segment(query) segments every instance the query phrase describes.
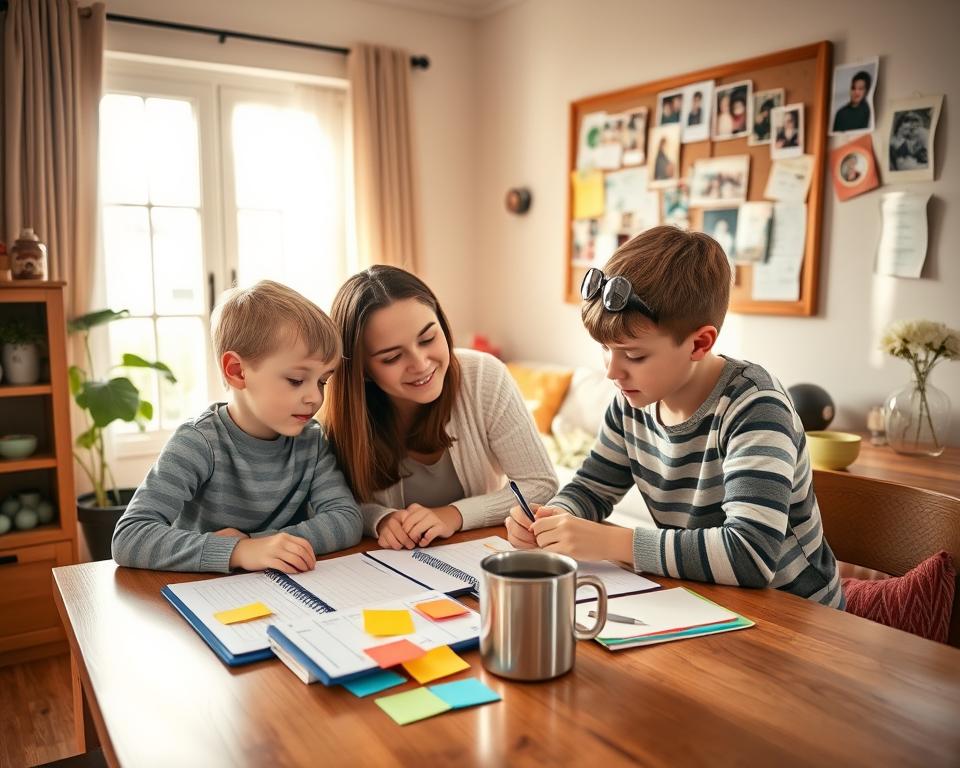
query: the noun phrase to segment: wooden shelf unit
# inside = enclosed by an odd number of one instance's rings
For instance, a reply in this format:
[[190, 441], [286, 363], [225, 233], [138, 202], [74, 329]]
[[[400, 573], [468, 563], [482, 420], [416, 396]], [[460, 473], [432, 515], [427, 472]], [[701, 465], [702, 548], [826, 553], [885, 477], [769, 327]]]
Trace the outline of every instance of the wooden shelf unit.
[[[65, 651], [67, 647], [52, 595], [52, 568], [77, 562], [77, 522], [68, 380], [66, 323], [62, 282], [21, 281], [0, 283], [0, 317], [25, 316], [41, 321], [45, 330], [50, 380], [27, 386], [10, 385], [0, 381], [0, 436], [9, 432], [4, 427], [16, 420], [17, 432], [32, 432], [38, 436], [38, 452], [24, 459], [0, 459], [0, 499], [19, 491], [38, 488], [55, 505], [56, 515], [52, 523], [24, 531], [11, 531], [0, 536], [0, 666]], [[33, 429], [22, 429], [26, 420]]]

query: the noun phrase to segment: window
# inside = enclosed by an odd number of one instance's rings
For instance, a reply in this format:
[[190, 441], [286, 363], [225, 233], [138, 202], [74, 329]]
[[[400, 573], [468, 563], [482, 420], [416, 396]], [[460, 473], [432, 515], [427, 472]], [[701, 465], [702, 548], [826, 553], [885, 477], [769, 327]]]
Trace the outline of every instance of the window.
[[114, 437], [126, 452], [156, 453], [169, 431], [224, 394], [210, 346], [209, 321], [212, 306], [221, 291], [233, 284], [246, 286], [264, 278], [285, 282], [327, 309], [347, 270], [344, 90], [341, 86], [270, 79], [110, 60], [101, 108], [100, 172], [102, 227], [102, 304], [113, 309], [128, 309], [132, 319], [108, 325], [108, 360], [115, 363], [126, 351], [169, 364], [179, 382], [170, 386], [149, 369], [126, 372], [156, 408], [145, 439], [134, 425], [118, 425]]

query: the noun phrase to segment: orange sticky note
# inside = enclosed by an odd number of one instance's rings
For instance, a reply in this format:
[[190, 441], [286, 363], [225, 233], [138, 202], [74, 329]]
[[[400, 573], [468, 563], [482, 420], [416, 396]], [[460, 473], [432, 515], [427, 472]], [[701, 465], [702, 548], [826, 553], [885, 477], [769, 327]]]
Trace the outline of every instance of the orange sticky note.
[[368, 610], [363, 610], [364, 630], [369, 634], [377, 636], [388, 636], [410, 634], [415, 631], [414, 623], [408, 610], [404, 609], [398, 610]]
[[365, 653], [378, 663], [380, 667], [385, 669], [417, 658], [426, 654], [423, 649], [405, 639], [365, 649]]
[[438, 599], [414, 605], [414, 608], [420, 613], [434, 620], [440, 620], [455, 617], [467, 613], [467, 608], [455, 601], [446, 599]]
[[419, 683], [424, 684], [469, 668], [471, 666], [447, 646], [442, 646], [426, 652], [425, 654], [414, 660], [403, 662], [404, 667]]
[[261, 602], [257, 602], [236, 608], [215, 613], [214, 618], [226, 625], [252, 620], [271, 615], [272, 611], [266, 605]]

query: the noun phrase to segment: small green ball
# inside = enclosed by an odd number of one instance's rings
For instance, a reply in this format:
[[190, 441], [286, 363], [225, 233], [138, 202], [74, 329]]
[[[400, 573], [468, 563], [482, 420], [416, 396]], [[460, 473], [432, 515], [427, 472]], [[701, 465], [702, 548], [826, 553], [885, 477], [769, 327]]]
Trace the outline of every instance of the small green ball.
[[40, 524], [46, 524], [51, 522], [55, 515], [54, 508], [51, 502], [42, 499], [38, 504], [36, 510]]
[[22, 508], [16, 515], [14, 519], [15, 527], [19, 530], [27, 530], [36, 527], [38, 520], [38, 516], [36, 510], [27, 508]]
[[6, 515], [7, 517], [12, 518], [19, 510], [21, 506], [19, 500], [15, 497], [11, 496], [3, 500], [2, 504], [0, 504], [0, 514]]
[[0, 515], [0, 535], [7, 533], [12, 528], [12, 522], [10, 518], [5, 515]]

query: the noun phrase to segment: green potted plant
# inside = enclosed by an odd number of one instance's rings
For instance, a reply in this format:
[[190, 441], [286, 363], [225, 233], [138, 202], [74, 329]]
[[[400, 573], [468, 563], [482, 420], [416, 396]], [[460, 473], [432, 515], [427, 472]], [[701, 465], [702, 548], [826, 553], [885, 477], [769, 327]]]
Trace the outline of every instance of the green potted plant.
[[[87, 370], [75, 365], [69, 368], [69, 390], [77, 406], [85, 413], [89, 427], [75, 438], [75, 459], [92, 485], [93, 491], [78, 498], [78, 516], [92, 557], [96, 560], [110, 558], [113, 530], [135, 490], [118, 488], [105, 456], [104, 431], [114, 421], [135, 422], [142, 431], [153, 416], [153, 405], [141, 397], [138, 388], [126, 377], [96, 378], [89, 341], [90, 332], [94, 328], [128, 317], [130, 312], [105, 309], [89, 313], [68, 322], [68, 332], [82, 334]], [[136, 355], [123, 354], [121, 363], [110, 368], [148, 368], [158, 371], [169, 383], [176, 383], [176, 379], [168, 366], [160, 362], [150, 362]]]
[[0, 342], [2, 342], [2, 365], [5, 383], [12, 385], [33, 385], [39, 380], [39, 350], [45, 339], [42, 327], [23, 319], [16, 318], [0, 323]]

